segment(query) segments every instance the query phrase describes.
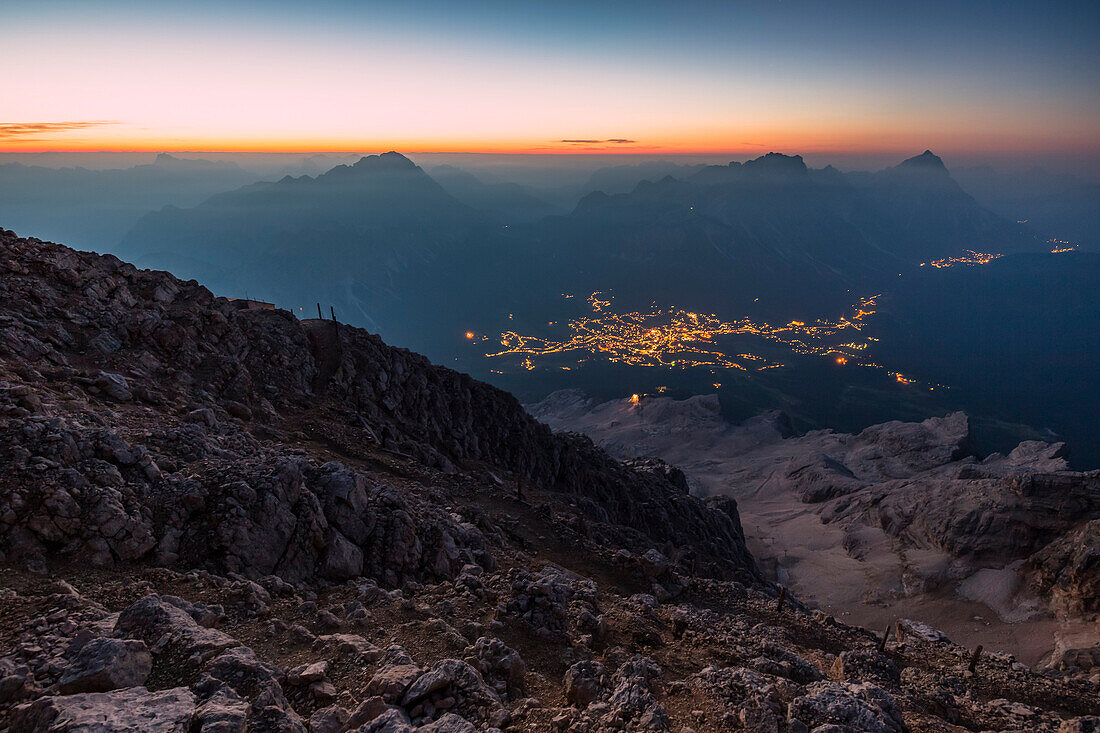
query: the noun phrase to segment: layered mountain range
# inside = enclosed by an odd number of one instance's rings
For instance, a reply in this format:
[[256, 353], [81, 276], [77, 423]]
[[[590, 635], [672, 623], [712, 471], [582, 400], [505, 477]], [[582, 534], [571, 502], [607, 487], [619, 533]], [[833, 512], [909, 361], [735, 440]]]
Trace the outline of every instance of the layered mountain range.
[[[929, 151], [874, 174], [809, 169], [801, 157], [775, 154], [724, 166], [646, 166], [611, 169], [593, 178], [619, 190], [639, 175], [674, 172], [617, 194], [589, 193], [568, 215], [554, 215], [531, 190], [515, 184], [486, 183], [457, 168], [441, 166], [427, 172], [396, 152], [370, 156], [316, 176], [289, 177], [220, 194], [192, 208], [167, 208], [144, 217], [116, 251], [144, 266], [162, 267], [201, 281], [217, 292], [273, 302], [302, 316], [332, 305], [338, 317], [538, 400], [560, 386], [578, 386], [539, 372], [513, 377], [464, 336], [471, 332], [493, 344], [507, 331], [561, 339], [569, 319], [587, 315], [567, 307], [595, 291], [614, 296], [615, 313], [676, 306], [730, 320], [745, 317], [774, 324], [840, 319], [863, 297], [881, 293], [869, 358], [889, 369], [955, 389], [910, 397], [852, 376], [835, 376], [848, 398], [838, 407], [821, 398], [817, 370], [758, 376], [749, 386], [735, 376], [703, 375], [699, 384], [733, 383], [748, 409], [787, 408], [801, 426], [858, 429], [885, 418], [928, 416], [942, 409], [969, 409], [984, 447], [1000, 449], [1005, 441], [1051, 434], [1070, 440], [1081, 466], [1097, 466], [1094, 427], [1076, 403], [1097, 403], [1087, 368], [1100, 312], [1087, 295], [1095, 276], [1095, 254], [1049, 255], [1050, 246], [1028, 228], [985, 210], [956, 183], [940, 158]], [[968, 250], [1004, 256], [983, 267], [935, 268], [919, 264], [962, 255]], [[620, 380], [587, 373], [569, 372], [585, 388]], [[954, 344], [950, 351], [933, 347], [943, 338]], [[797, 356], [769, 354], [784, 365]]]
[[0, 221], [12, 229], [68, 241], [84, 247], [105, 251], [115, 248], [135, 222], [151, 210], [158, 210], [168, 204], [195, 206], [214, 194], [253, 182], [256, 175], [234, 163], [179, 158], [162, 152], [150, 163], [123, 169], [99, 170], [84, 168], [55, 168], [17, 163], [0, 164]]
[[932, 259], [953, 256], [967, 249], [1000, 252], [1039, 248], [1033, 234], [982, 209], [953, 180], [939, 158], [928, 152], [874, 175], [843, 174], [833, 169], [809, 170], [800, 157], [772, 153], [747, 163], [707, 167], [682, 179], [667, 178], [640, 184], [631, 193], [610, 196], [594, 192], [581, 201], [571, 218], [548, 221], [537, 237], [539, 253], [547, 253], [547, 268], [564, 262], [581, 273], [569, 284], [577, 290], [612, 290], [632, 308], [653, 301], [687, 304], [711, 312], [757, 312], [765, 316], [796, 317], [799, 313], [836, 311], [852, 303], [852, 293], [877, 292], [893, 282], [900, 271]]
[[[746, 544], [736, 502], [729, 497], [698, 498], [681, 471], [657, 459], [616, 460], [581, 436], [554, 433], [525, 412], [512, 396], [337, 321], [305, 321], [256, 301], [218, 299], [197, 282], [0, 231], [0, 726], [24, 731], [441, 731], [641, 730], [908, 731], [992, 730], [1087, 731], [1098, 725], [1098, 659], [1090, 649], [1065, 654], [1039, 672], [1006, 653], [963, 646], [918, 620], [898, 618], [886, 639], [818, 609], [765, 581]], [[873, 471], [916, 470], [921, 461], [950, 462], [937, 440], [916, 441], [916, 451], [893, 451], [888, 429], [880, 439], [860, 438], [842, 461], [858, 481], [833, 498], [864, 497]], [[1055, 586], [1078, 541], [1067, 535], [1042, 549]], [[1058, 469], [1056, 456], [1037, 450], [996, 464]], [[925, 430], [940, 437], [953, 431], [952, 420]], [[986, 491], [1006, 491], [995, 476]]]
[[169, 209], [145, 216], [119, 249], [142, 264], [172, 267], [225, 292], [250, 292], [261, 298], [295, 306], [316, 301], [333, 303], [350, 319], [424, 348], [437, 347], [442, 336], [508, 313], [513, 302], [540, 319], [556, 306], [562, 292], [614, 291], [626, 307], [675, 302], [714, 312], [742, 313], [750, 306], [766, 317], [836, 311], [852, 305], [854, 293], [869, 293], [892, 282], [902, 268], [969, 249], [1000, 252], [1042, 248], [1034, 234], [981, 208], [953, 181], [939, 158], [929, 152], [876, 174], [843, 174], [833, 169], [809, 170], [800, 157], [770, 154], [746, 163], [686, 169], [686, 178], [643, 182], [627, 194], [590, 193], [570, 215], [538, 218], [539, 202], [519, 188], [473, 184], [450, 168], [439, 171], [444, 187], [401, 155], [391, 152], [320, 175], [255, 185], [215, 197], [192, 209]]

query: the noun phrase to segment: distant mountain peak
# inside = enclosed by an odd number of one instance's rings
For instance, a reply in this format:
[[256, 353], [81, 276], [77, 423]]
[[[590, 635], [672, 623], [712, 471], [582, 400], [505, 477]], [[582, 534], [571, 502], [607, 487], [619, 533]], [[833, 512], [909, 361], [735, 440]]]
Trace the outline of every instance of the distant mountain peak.
[[577, 213], [602, 207], [608, 204], [613, 198], [609, 195], [601, 190], [597, 190], [584, 195], [578, 202], [573, 213]]
[[898, 168], [932, 170], [936, 170], [946, 172], [948, 171], [941, 158], [933, 153], [929, 150], [925, 150], [922, 154], [907, 159], [898, 165]]
[[808, 169], [801, 155], [788, 156], [780, 153], [770, 152], [765, 155], [755, 159], [747, 161], [742, 165], [745, 170], [760, 173], [801, 176], [806, 175]]
[[428, 176], [414, 163], [403, 155], [395, 151], [390, 151], [385, 153], [363, 156], [355, 163], [351, 165], [337, 165], [318, 177], [318, 180], [337, 181], [352, 179], [366, 180], [377, 174], [421, 174], [426, 180]]
[[238, 166], [235, 162], [210, 160], [201, 158], [182, 158], [163, 152], [157, 155], [152, 165], [162, 168], [168, 168], [181, 171], [193, 171], [210, 170], [216, 168], [227, 169], [231, 168], [239, 170]]
[[358, 170], [387, 170], [391, 171], [408, 170], [415, 170], [417, 167], [413, 162], [403, 155], [395, 151], [391, 151], [378, 155], [364, 156], [351, 167]]

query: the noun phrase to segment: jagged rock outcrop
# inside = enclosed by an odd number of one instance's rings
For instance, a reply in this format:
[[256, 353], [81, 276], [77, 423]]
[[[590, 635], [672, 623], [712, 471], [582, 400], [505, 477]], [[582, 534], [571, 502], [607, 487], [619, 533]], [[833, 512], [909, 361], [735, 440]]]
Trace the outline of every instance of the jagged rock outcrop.
[[195, 282], [180, 282], [166, 273], [139, 270], [118, 260], [1, 233], [0, 336], [4, 359], [0, 376], [0, 432], [7, 438], [0, 459], [7, 481], [1, 514], [4, 556], [40, 563], [49, 551], [88, 557], [96, 564], [147, 560], [258, 577], [274, 574], [292, 582], [370, 577], [392, 586], [409, 577], [453, 577], [465, 564], [493, 567], [481, 528], [456, 520], [431, 503], [338, 462], [319, 463], [277, 442], [289, 423], [317, 430], [311, 420], [318, 410], [338, 411], [340, 424], [321, 429], [327, 441], [369, 442], [450, 474], [457, 467], [487, 462], [530, 486], [570, 496], [591, 537], [642, 551], [657, 544], [672, 556], [676, 547], [702, 558], [696, 572], [757, 577], [733, 507], [709, 508], [655, 471], [635, 471], [609, 458], [583, 437], [555, 435], [527, 415], [512, 396], [403, 350], [391, 348], [363, 330], [321, 322], [304, 325], [286, 311], [248, 307], [248, 303], [215, 298]]
[[1071, 613], [1083, 613], [1100, 611], [1100, 519], [1094, 519], [1051, 542], [1028, 559], [1026, 572], [1030, 572], [1032, 585], [1041, 593], [1051, 595], [1055, 603]]

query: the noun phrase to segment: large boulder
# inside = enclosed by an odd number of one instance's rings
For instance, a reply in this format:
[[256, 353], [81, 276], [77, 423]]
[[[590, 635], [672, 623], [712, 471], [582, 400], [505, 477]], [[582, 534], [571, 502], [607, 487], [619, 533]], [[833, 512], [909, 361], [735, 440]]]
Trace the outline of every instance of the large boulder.
[[175, 688], [152, 693], [141, 686], [104, 693], [84, 693], [65, 696], [48, 696], [16, 707], [12, 715], [13, 730], [32, 732], [40, 731], [54, 733], [187, 733], [196, 709], [195, 696], [185, 688]]
[[142, 686], [152, 670], [152, 657], [143, 641], [106, 638], [96, 638], [82, 646], [71, 664], [59, 681], [59, 689], [66, 694], [88, 692], [105, 692], [120, 688]]
[[185, 611], [156, 595], [149, 595], [126, 608], [121, 612], [115, 625], [115, 634], [128, 639], [139, 639], [150, 645], [154, 654], [170, 648], [187, 658], [196, 655], [202, 658], [207, 658], [223, 650], [240, 645], [237, 641], [223, 632], [201, 626]]
[[498, 639], [490, 637], [480, 637], [474, 644], [466, 648], [464, 661], [479, 671], [484, 679], [503, 697], [508, 696], [517, 697], [523, 694], [525, 685], [526, 665], [518, 653]]
[[479, 672], [467, 663], [456, 659], [443, 659], [434, 665], [408, 688], [400, 702], [414, 721], [429, 722], [435, 719], [437, 714], [455, 711], [467, 719], [486, 723], [502, 707], [499, 695], [487, 685]]
[[571, 704], [582, 710], [595, 701], [600, 699], [606, 695], [609, 678], [603, 665], [596, 661], [586, 660], [574, 664], [566, 671], [563, 681], [566, 700]]
[[366, 691], [368, 695], [377, 695], [387, 702], [395, 702], [400, 701], [411, 684], [424, 673], [422, 669], [415, 663], [410, 655], [401, 646], [393, 645], [386, 649], [381, 663], [378, 669], [367, 684]]

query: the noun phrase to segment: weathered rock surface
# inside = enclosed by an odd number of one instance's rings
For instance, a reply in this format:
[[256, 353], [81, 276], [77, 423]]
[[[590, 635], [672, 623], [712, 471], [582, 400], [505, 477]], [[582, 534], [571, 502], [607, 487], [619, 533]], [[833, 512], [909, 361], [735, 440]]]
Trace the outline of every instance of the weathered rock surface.
[[142, 686], [151, 671], [152, 657], [142, 641], [101, 638], [94, 639], [83, 645], [59, 682], [61, 693], [105, 692], [121, 688]]
[[1024, 572], [1030, 572], [1032, 584], [1039, 593], [1052, 596], [1055, 604], [1070, 613], [1086, 613], [1100, 611], [1100, 519], [1094, 519], [1051, 542], [1029, 558]]
[[114, 733], [187, 733], [195, 710], [195, 696], [183, 687], [153, 693], [139, 686], [107, 693], [88, 693], [57, 697], [44, 697], [16, 708], [12, 716], [13, 729], [29, 731], [73, 732], [110, 731]]
[[872, 733], [902, 733], [906, 728], [892, 696], [880, 688], [868, 683], [855, 684], [819, 682], [808, 687], [805, 694], [791, 702], [788, 708], [788, 719], [797, 719], [812, 729], [827, 725], [840, 726], [841, 730], [857, 730]]

